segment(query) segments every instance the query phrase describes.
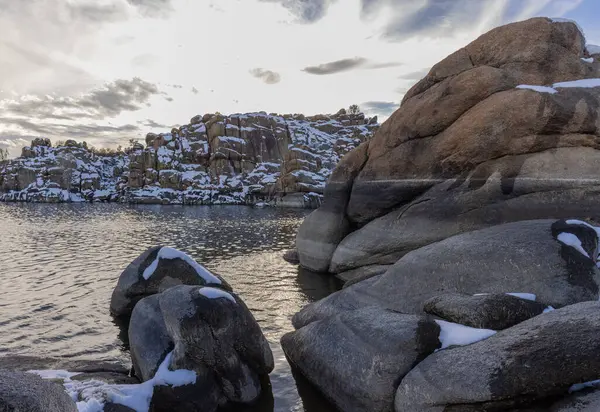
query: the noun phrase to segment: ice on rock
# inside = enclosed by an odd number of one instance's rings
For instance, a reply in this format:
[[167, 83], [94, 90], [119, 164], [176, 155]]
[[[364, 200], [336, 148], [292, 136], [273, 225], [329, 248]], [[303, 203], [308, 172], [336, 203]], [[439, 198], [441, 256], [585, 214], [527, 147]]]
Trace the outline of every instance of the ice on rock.
[[557, 240], [566, 245], [572, 247], [587, 258], [591, 258], [590, 257], [587, 252], [583, 249], [581, 240], [575, 235], [571, 233], [562, 232], [557, 236]]
[[516, 88], [521, 89], [527, 89], [542, 93], [548, 93], [553, 94], [558, 92], [557, 90], [551, 87], [546, 86], [532, 85], [527, 85], [524, 84], [516, 86]]
[[463, 325], [441, 320], [434, 320], [440, 327], [440, 332], [439, 339], [442, 345], [440, 349], [444, 349], [450, 346], [457, 345], [468, 345], [488, 338], [497, 333], [494, 330], [474, 328]]
[[204, 279], [207, 283], [220, 284], [222, 283], [220, 279], [215, 276], [209, 271], [185, 253], [176, 249], [168, 247], [162, 247], [157, 254], [157, 255], [153, 262], [144, 270], [143, 275], [144, 279], [148, 280], [153, 274], [157, 268], [160, 259], [165, 259], [169, 260], [176, 259], [180, 259], [184, 261], [194, 268], [199, 276]]
[[506, 294], [520, 298], [525, 300], [536, 301], [536, 295], [531, 293], [506, 293]]
[[556, 83], [552, 86], [555, 88], [589, 88], [600, 87], [600, 78], [591, 78], [589, 79], [583, 79], [579, 80]]

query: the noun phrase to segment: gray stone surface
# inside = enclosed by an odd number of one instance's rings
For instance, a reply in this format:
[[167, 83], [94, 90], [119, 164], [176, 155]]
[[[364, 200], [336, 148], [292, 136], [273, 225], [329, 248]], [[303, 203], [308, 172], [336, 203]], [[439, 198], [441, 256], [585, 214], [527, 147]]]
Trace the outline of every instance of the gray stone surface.
[[[580, 231], [579, 225], [569, 225], [570, 229], [565, 227], [563, 221], [535, 220], [509, 223], [451, 237], [408, 253], [384, 274], [368, 279], [344, 289], [306, 307], [293, 317], [294, 326], [298, 328], [316, 320], [344, 311], [371, 305], [378, 305], [407, 313], [422, 313], [422, 305], [427, 299], [443, 293], [463, 293], [467, 294], [516, 292], [536, 294], [540, 303], [557, 308], [578, 302], [598, 299], [600, 273], [593, 259], [586, 257], [575, 249], [556, 240], [553, 229], [564, 231]], [[597, 245], [597, 237], [594, 230], [586, 229], [583, 244]]]
[[77, 412], [77, 408], [74, 402], [67, 394], [61, 385], [47, 381], [33, 374], [20, 372], [0, 370], [0, 411], [5, 412]]
[[344, 282], [343, 288], [348, 287], [354, 284], [378, 275], [385, 273], [392, 265], [370, 265], [350, 270], [340, 273], [336, 275], [337, 278]]
[[111, 313], [116, 316], [126, 316], [130, 315], [136, 303], [144, 297], [158, 293], [166, 288], [181, 284], [202, 286], [208, 285], [220, 287], [226, 290], [231, 290], [230, 286], [220, 276], [213, 274], [220, 280], [220, 284], [206, 281], [200, 276], [192, 266], [182, 259], [160, 259], [153, 275], [146, 280], [143, 276], [144, 270], [153, 263], [162, 246], [155, 246], [145, 251], [128, 266], [120, 276], [111, 298], [110, 309]]
[[576, 392], [557, 402], [548, 409], [548, 412], [596, 412], [600, 411], [600, 390], [596, 389], [587, 389], [580, 392]]
[[250, 404], [259, 398], [264, 380], [274, 367], [273, 355], [268, 343], [256, 321], [242, 300], [234, 294], [217, 288], [179, 285], [169, 288], [157, 295], [144, 298], [135, 307], [129, 327], [130, 343], [134, 368], [146, 380], [150, 378], [164, 359], [165, 352], [172, 350], [173, 354], [169, 365], [170, 370], [184, 369], [194, 371], [197, 376], [196, 383], [177, 387], [156, 386], [152, 402], [154, 410], [192, 410], [213, 411], [219, 406], [229, 406], [237, 404]]
[[499, 332], [488, 339], [469, 345], [436, 352], [420, 363], [405, 376], [398, 389], [395, 400], [396, 411], [426, 412], [459, 411], [494, 411], [526, 406], [550, 397], [565, 394], [571, 385], [598, 379], [600, 367], [600, 341], [597, 336], [600, 325], [600, 301], [580, 303], [546, 313]]
[[538, 302], [523, 299], [503, 293], [498, 294], [487, 294], [478, 296], [459, 294], [443, 294], [427, 300], [423, 307], [425, 312], [448, 321], [477, 328], [499, 330], [508, 328], [542, 313], [546, 306]]
[[294, 366], [343, 412], [366, 411], [376, 412], [393, 411], [394, 393], [401, 378], [417, 363], [441, 345], [438, 339], [440, 328], [430, 317], [403, 314], [377, 307], [371, 307], [348, 312], [319, 321], [284, 336], [281, 341], [284, 351]]

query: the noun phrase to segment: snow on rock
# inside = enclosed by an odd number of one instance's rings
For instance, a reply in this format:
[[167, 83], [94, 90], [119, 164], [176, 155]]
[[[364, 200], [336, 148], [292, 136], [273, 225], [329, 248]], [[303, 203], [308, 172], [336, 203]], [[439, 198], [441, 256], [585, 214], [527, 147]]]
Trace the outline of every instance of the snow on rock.
[[110, 384], [94, 379], [79, 381], [70, 379], [77, 374], [64, 371], [38, 370], [27, 372], [36, 374], [45, 379], [55, 379], [62, 380], [66, 391], [76, 403], [79, 412], [102, 412], [107, 402], [123, 405], [139, 412], [148, 412], [155, 386], [169, 386], [176, 387], [196, 383], [197, 376], [194, 371], [181, 369], [173, 371], [168, 369], [174, 352], [169, 352], [162, 362], [153, 378], [140, 384]]
[[200, 294], [210, 299], [215, 299], [224, 298], [229, 300], [237, 304], [237, 303], [233, 296], [227, 292], [223, 290], [211, 287], [203, 287], [199, 289], [199, 294]]
[[531, 293], [506, 293], [506, 294], [520, 298], [525, 300], [536, 301], [536, 295]]
[[537, 92], [544, 93], [548, 93], [553, 94], [558, 92], [558, 91], [551, 87], [546, 86], [532, 85], [523, 85], [525, 84], [516, 86], [516, 88], [521, 89], [529, 89]]
[[589, 79], [583, 79], [579, 80], [556, 83], [552, 86], [555, 88], [576, 88], [574, 87], [583, 88], [589, 88], [600, 87], [600, 78], [593, 78]]
[[569, 393], [577, 392], [583, 390], [587, 388], [596, 388], [600, 386], [600, 380], [595, 380], [593, 381], [585, 382], [577, 384], [572, 385], [569, 389]]
[[557, 240], [568, 246], [570, 246], [577, 250], [580, 253], [586, 257], [591, 258], [588, 254], [583, 248], [581, 240], [575, 235], [571, 233], [562, 232], [557, 236]]
[[[37, 139], [28, 147], [23, 148], [21, 157], [0, 165], [0, 201], [16, 201], [39, 202], [114, 201], [131, 203], [178, 204], [190, 205], [203, 204], [253, 204], [259, 202], [274, 203], [291, 193], [315, 193], [322, 198], [326, 180], [342, 156], [372, 136], [378, 127], [377, 123], [361, 114], [344, 114], [307, 116], [301, 115], [271, 115], [261, 112], [225, 116], [217, 113], [194, 117], [190, 124], [159, 134], [149, 133], [146, 137], [147, 146], [137, 145], [124, 153], [101, 156], [89, 150], [85, 144], [72, 141], [60, 147], [53, 147], [48, 139]], [[304, 206], [315, 203], [310, 195]]]
[[439, 339], [442, 344], [441, 350], [453, 345], [468, 345], [488, 338], [497, 333], [494, 330], [474, 328], [454, 323], [441, 320], [434, 320], [441, 327]]
[[581, 58], [581, 60], [587, 63], [592, 63], [594, 62], [594, 58], [590, 57], [588, 58]]
[[209, 271], [184, 252], [168, 247], [162, 247], [157, 254], [157, 255], [153, 262], [144, 270], [143, 275], [144, 279], [148, 280], [153, 274], [157, 268], [160, 259], [166, 259], [170, 260], [175, 259], [180, 259], [184, 261], [194, 268], [199, 276], [204, 279], [207, 283], [220, 284], [222, 283], [220, 279], [215, 276]]

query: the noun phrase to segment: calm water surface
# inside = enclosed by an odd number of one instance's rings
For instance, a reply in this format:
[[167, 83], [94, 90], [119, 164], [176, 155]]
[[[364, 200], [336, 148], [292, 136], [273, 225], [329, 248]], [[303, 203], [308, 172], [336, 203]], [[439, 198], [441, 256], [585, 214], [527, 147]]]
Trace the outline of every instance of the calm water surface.
[[150, 246], [161, 244], [184, 250], [204, 266], [224, 276], [252, 311], [273, 348], [276, 364], [271, 380], [273, 389], [274, 407], [268, 401], [264, 411], [331, 411], [330, 407], [301, 379], [295, 382], [279, 344], [280, 337], [292, 329], [290, 317], [308, 303], [332, 293], [338, 286], [332, 279], [300, 270], [282, 260], [282, 252], [293, 245], [296, 229], [309, 211], [288, 209], [258, 209], [234, 206], [187, 206], [130, 206], [114, 204], [0, 204], [0, 355], [19, 354], [101, 360], [116, 360], [130, 365], [129, 355], [122, 339], [122, 333], [109, 314], [110, 296], [120, 274], [131, 261]]

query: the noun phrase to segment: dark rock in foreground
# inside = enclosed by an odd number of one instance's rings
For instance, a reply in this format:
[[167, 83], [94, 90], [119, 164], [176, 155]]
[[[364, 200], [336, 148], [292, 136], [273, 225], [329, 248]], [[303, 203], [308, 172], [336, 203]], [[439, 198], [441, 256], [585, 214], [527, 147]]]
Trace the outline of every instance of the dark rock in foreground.
[[64, 390], [63, 386], [45, 380], [33, 374], [27, 373], [0, 370], [0, 411], [13, 412], [77, 412], [77, 408], [75, 403]]
[[461, 294], [444, 294], [427, 300], [424, 304], [424, 311], [448, 321], [476, 328], [499, 330], [508, 328], [542, 313], [546, 307], [543, 304], [502, 293], [504, 294], [465, 295]]
[[260, 396], [263, 383], [274, 367], [273, 356], [268, 343], [254, 318], [244, 303], [236, 295], [217, 288], [181, 285], [172, 287], [159, 294], [145, 298], [138, 302], [133, 311], [129, 328], [129, 338], [134, 369], [143, 381], [149, 381], [159, 374], [162, 366], [164, 372], [177, 371], [193, 378], [180, 385], [164, 386], [155, 386], [152, 404], [155, 411], [194, 410], [206, 412], [215, 410], [219, 407], [254, 403]]
[[476, 410], [495, 411], [527, 406], [551, 396], [564, 395], [572, 385], [600, 378], [600, 341], [597, 336], [600, 329], [600, 301], [577, 304], [543, 314], [500, 332], [486, 340], [471, 345], [440, 351], [431, 355], [408, 373], [399, 386], [395, 401], [396, 411], [426, 412]]
[[416, 364], [441, 345], [438, 339], [440, 328], [431, 318], [412, 315], [406, 315], [377, 307], [371, 307], [348, 312], [319, 321], [284, 336], [281, 341], [284, 351], [292, 363], [328, 398], [341, 410], [345, 412], [371, 411], [375, 412], [392, 411], [394, 394], [399, 381]]

